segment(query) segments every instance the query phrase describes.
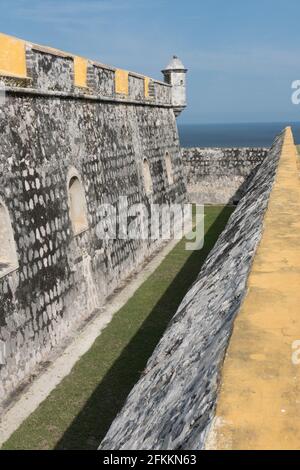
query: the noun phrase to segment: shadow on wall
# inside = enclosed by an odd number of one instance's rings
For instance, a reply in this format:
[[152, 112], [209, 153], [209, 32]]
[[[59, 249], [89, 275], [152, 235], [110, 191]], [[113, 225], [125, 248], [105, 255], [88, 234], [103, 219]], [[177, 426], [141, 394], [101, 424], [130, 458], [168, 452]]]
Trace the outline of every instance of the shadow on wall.
[[237, 205], [246, 193], [249, 185], [252, 180], [259, 169], [260, 168], [260, 164], [254, 168], [239, 187], [236, 192], [230, 199], [229, 204]]
[[117, 414], [121, 409], [129, 393], [139, 378], [148, 360], [163, 334], [169, 322], [172, 318], [186, 293], [196, 279], [204, 262], [225, 226], [232, 211], [232, 207], [225, 206], [206, 233], [204, 249], [192, 252], [184, 265], [129, 343], [122, 351], [120, 355], [95, 390], [56, 446], [56, 449], [96, 449], [104, 437]]

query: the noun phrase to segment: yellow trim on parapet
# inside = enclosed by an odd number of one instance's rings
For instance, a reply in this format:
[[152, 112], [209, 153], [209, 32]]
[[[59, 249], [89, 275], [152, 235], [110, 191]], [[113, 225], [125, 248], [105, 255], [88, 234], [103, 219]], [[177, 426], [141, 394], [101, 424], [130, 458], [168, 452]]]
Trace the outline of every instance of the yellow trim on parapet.
[[[74, 84], [76, 87], [87, 88], [87, 73], [89, 60], [48, 46], [44, 46], [32, 43], [0, 33], [0, 75], [21, 78], [28, 78], [27, 74], [26, 53], [26, 45], [31, 49], [45, 53], [52, 54], [59, 57], [74, 59]], [[115, 71], [115, 90], [116, 94], [129, 95], [129, 71], [106, 66], [102, 64], [97, 64], [99, 65]], [[150, 78], [139, 76], [144, 79], [144, 94], [145, 98], [149, 98], [149, 88]], [[89, 62], [97, 65], [93, 60]]]
[[0, 75], [10, 76], [23, 78], [27, 78], [26, 55], [25, 42], [10, 36], [0, 33]]
[[128, 71], [127, 71], [120, 69], [116, 69], [115, 74], [115, 89], [116, 93], [127, 95], [128, 95]]
[[86, 88], [87, 86], [87, 76], [88, 60], [84, 58], [78, 56], [74, 56], [74, 82], [75, 86], [80, 87]]
[[149, 98], [149, 85], [150, 79], [148, 77], [144, 77], [144, 94], [145, 98]]
[[215, 419], [207, 441], [207, 449], [300, 449], [300, 364], [292, 360], [294, 342], [300, 339], [300, 184], [297, 166], [297, 151], [293, 141], [292, 130], [288, 127], [285, 131], [283, 146], [278, 168], [265, 217], [263, 235], [257, 251], [248, 281], [248, 292], [234, 325], [234, 329], [222, 372], [222, 379]]

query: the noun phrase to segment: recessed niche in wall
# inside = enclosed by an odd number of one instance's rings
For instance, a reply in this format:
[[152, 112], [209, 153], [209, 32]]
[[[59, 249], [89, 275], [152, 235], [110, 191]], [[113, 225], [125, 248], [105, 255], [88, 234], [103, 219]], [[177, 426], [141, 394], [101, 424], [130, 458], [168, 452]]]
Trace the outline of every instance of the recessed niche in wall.
[[167, 152], [166, 151], [165, 157], [165, 161], [167, 176], [169, 185], [171, 185], [174, 183], [173, 170], [171, 158], [169, 153]]
[[147, 159], [145, 158], [143, 161], [143, 174], [145, 190], [146, 194], [148, 194], [152, 193], [153, 190], [152, 179], [149, 164]]
[[16, 270], [18, 267], [18, 260], [15, 242], [11, 223], [9, 214], [7, 209], [3, 202], [0, 199], [0, 278], [12, 271]]
[[76, 170], [72, 170], [69, 174], [68, 185], [69, 200], [70, 216], [73, 228], [74, 234], [76, 235], [88, 229], [88, 225], [87, 210], [86, 202], [84, 190], [79, 174]]

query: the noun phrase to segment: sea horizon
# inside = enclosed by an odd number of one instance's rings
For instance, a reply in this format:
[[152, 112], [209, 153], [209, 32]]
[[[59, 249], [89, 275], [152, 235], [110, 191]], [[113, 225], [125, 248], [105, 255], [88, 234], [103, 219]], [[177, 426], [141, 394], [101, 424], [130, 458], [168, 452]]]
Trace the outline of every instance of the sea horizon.
[[207, 123], [203, 124], [191, 123], [182, 123], [178, 124], [180, 143], [182, 147], [219, 147], [223, 148], [230, 147], [270, 147], [276, 136], [287, 126], [291, 126], [293, 131], [295, 142], [300, 142], [300, 121], [283, 121], [281, 122], [271, 122], [215, 123]]

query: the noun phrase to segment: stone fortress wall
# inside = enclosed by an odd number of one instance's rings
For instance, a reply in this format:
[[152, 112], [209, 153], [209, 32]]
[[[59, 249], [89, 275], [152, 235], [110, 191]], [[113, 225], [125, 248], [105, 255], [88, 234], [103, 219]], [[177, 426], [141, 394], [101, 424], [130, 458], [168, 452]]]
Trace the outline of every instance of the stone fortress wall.
[[[171, 86], [135, 73], [118, 69], [53, 49], [36, 45], [0, 34], [0, 78], [6, 89], [5, 101], [1, 100], [0, 113], [0, 260], [0, 402], [9, 397], [32, 372], [36, 366], [46, 360], [53, 349], [65, 341], [70, 331], [79, 325], [99, 308], [116, 287], [160, 246], [161, 242], [153, 240], [104, 240], [98, 236], [98, 228], [103, 216], [101, 205], [106, 202], [114, 205], [122, 216], [125, 206], [117, 207], [120, 196], [127, 196], [129, 204], [142, 202], [149, 208], [150, 203], [184, 202], [186, 195], [175, 115], [171, 102]], [[168, 178], [165, 155], [171, 163], [172, 179]]]
[[174, 96], [169, 84], [50, 48], [33, 44], [0, 34], [0, 79], [6, 90], [5, 99], [0, 93], [0, 405], [5, 406], [12, 395], [70, 336], [86, 320], [99, 310], [109, 295], [163, 244], [157, 240], [104, 239], [98, 235], [105, 214], [108, 229], [112, 221], [102, 209], [104, 203], [111, 203], [121, 217], [127, 208], [119, 202], [119, 196], [127, 196], [128, 204], [143, 203], [149, 208], [151, 203], [182, 203], [186, 201], [211, 204], [239, 203], [225, 230], [200, 273], [198, 280], [191, 288], [149, 362], [147, 372], [132, 391], [122, 412], [116, 420], [103, 443], [101, 448], [194, 448], [203, 446], [207, 427], [213, 418], [220, 370], [231, 332], [234, 318], [245, 294], [247, 277], [263, 227], [263, 220], [282, 143], [282, 136], [278, 138], [270, 151], [264, 149], [180, 149], [175, 116], [186, 106], [178, 87], [186, 71], [176, 56], [164, 71], [165, 79], [173, 84], [172, 69], [181, 77]]
[[[102, 450], [126, 450], [130, 449], [149, 450], [195, 450], [204, 448], [209, 428], [215, 413], [222, 367], [234, 324], [248, 290], [247, 281], [264, 229], [266, 213], [285, 139], [290, 136], [287, 130], [279, 135], [248, 184], [247, 190], [240, 200], [227, 225], [200, 271], [197, 279], [186, 295], [147, 364], [143, 374], [129, 395], [123, 408], [112, 424], [100, 446]], [[262, 391], [257, 396], [257, 402], [264, 404], [256, 416], [256, 428], [249, 420], [246, 431], [242, 425], [236, 430], [245, 446], [253, 432], [254, 438], [262, 425], [258, 415], [269, 409], [272, 395], [264, 395]], [[268, 361], [258, 363], [259, 367], [257, 371], [263, 382], [270, 376], [271, 390], [279, 384], [274, 382], [280, 367], [279, 354], [274, 354], [273, 370]], [[265, 315], [260, 321], [264, 325], [269, 314], [273, 319], [273, 312], [266, 309], [266, 305], [270, 307], [270, 283], [267, 292], [263, 292], [265, 303]], [[255, 384], [250, 396], [247, 389], [241, 385], [245, 408], [255, 395]], [[243, 330], [239, 329], [240, 347], [246, 340], [248, 323], [244, 319]], [[254, 358], [246, 356], [242, 362], [243, 369], [251, 369]], [[277, 411], [277, 420], [283, 422], [276, 400], [272, 410], [272, 418]], [[222, 419], [229, 428], [232, 422], [227, 422], [227, 408], [223, 406]], [[231, 417], [237, 415], [236, 410], [238, 397], [231, 405]], [[231, 381], [227, 386], [227, 399], [234, 392]], [[260, 352], [254, 347], [261, 337], [251, 338], [254, 352]], [[272, 271], [272, 263], [263, 267], [264, 273]], [[284, 224], [284, 237], [293, 227]], [[286, 168], [281, 176], [283, 181], [288, 180]], [[293, 392], [297, 398], [297, 383], [294, 379]], [[234, 358], [237, 362], [242, 354], [238, 350]], [[277, 339], [279, 330], [275, 321], [274, 329]], [[298, 234], [298, 221], [295, 222], [294, 234]], [[287, 265], [282, 262], [283, 272], [287, 275]], [[270, 436], [269, 421], [265, 419], [266, 427]], [[290, 356], [287, 354], [288, 368], [291, 369]], [[287, 333], [281, 333], [283, 342]], [[253, 294], [259, 297], [259, 290]], [[294, 290], [299, 285], [294, 282]], [[286, 323], [285, 332], [290, 327]], [[265, 334], [272, 335], [269, 329]], [[287, 389], [285, 395], [292, 393]], [[272, 245], [270, 238], [266, 242]], [[278, 395], [282, 392], [279, 386]]]
[[189, 197], [189, 201], [200, 204], [233, 204], [237, 203], [245, 192], [248, 182], [253, 176], [255, 172], [266, 157], [268, 152], [267, 148], [183, 148], [182, 153], [184, 169]]

